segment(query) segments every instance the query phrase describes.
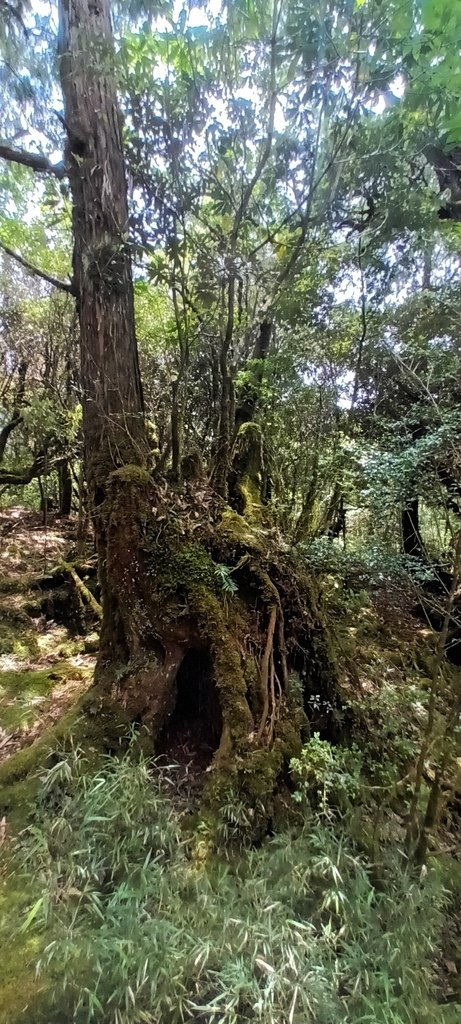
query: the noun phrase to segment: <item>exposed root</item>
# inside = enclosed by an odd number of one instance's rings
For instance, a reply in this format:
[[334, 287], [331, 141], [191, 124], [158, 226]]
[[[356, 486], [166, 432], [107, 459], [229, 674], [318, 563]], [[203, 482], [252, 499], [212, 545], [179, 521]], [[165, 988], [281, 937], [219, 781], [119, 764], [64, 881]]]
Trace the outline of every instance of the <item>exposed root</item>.
[[277, 606], [273, 605], [271, 610], [266, 642], [265, 648], [261, 664], [260, 671], [261, 693], [263, 701], [263, 711], [257, 735], [257, 743], [261, 741], [265, 729], [269, 711], [269, 674], [272, 682], [271, 690], [273, 694], [273, 679], [274, 669], [273, 646], [274, 635], [277, 618]]

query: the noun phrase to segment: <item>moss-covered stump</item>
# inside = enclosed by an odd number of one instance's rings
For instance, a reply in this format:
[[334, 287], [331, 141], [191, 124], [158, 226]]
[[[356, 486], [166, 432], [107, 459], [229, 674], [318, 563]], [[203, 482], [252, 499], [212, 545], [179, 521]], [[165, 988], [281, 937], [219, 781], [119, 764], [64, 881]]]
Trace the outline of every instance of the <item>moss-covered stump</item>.
[[[163, 491], [143, 469], [127, 466], [111, 475], [105, 505], [99, 508], [101, 577], [104, 613], [95, 683], [105, 703], [121, 705], [131, 721], [148, 728], [155, 746], [173, 759], [184, 746], [193, 758], [208, 741], [208, 792], [218, 797], [231, 783], [253, 799], [270, 797], [309, 730], [308, 711], [312, 694], [322, 694], [323, 719], [315, 725], [327, 731], [337, 702], [336, 674], [315, 582], [261, 523], [249, 522], [210, 492], [202, 481], [190, 482], [181, 492]], [[188, 657], [189, 669], [180, 670]]]

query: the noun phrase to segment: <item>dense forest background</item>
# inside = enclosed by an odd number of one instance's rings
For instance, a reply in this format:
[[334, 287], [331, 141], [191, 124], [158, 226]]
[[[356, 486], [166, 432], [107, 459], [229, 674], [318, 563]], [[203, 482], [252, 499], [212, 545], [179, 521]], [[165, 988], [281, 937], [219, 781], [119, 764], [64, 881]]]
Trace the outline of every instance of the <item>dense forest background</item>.
[[0, 0], [0, 797], [5, 956], [0, 1021], [200, 1022], [454, 1024], [461, 1004], [459, 861], [461, 661], [461, 330], [461, 3], [457, 0], [269, 0], [177, 0]]

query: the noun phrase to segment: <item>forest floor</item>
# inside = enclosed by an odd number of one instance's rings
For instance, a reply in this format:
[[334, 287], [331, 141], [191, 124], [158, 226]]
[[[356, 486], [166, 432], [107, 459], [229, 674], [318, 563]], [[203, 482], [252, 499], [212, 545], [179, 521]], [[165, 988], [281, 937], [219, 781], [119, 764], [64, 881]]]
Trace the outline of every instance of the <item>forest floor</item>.
[[44, 528], [41, 515], [19, 507], [0, 512], [0, 763], [20, 749], [33, 743], [63, 714], [90, 683], [95, 663], [95, 654], [88, 652], [89, 641], [67, 625], [59, 624], [52, 616], [52, 605], [41, 586], [42, 578], [67, 554], [72, 543], [74, 528], [72, 522], [58, 520]]

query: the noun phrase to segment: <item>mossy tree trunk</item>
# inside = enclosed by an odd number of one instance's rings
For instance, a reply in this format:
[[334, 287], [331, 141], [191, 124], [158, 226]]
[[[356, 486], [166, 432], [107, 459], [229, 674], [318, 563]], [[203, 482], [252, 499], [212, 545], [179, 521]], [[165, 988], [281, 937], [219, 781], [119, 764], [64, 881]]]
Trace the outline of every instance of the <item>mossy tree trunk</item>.
[[251, 375], [242, 389], [235, 413], [234, 436], [231, 470], [229, 476], [229, 498], [234, 508], [253, 522], [260, 521], [264, 499], [264, 491], [268, 491], [262, 428], [255, 418], [261, 405], [261, 389], [263, 381], [266, 361], [269, 351], [272, 334], [272, 323], [265, 319], [261, 324], [254, 350]]
[[[186, 657], [196, 653], [199, 664], [208, 663], [219, 706], [219, 736], [214, 764], [226, 770], [213, 772], [213, 779], [237, 778], [253, 796], [271, 793], [278, 773], [298, 747], [307, 724], [305, 705], [309, 691], [322, 692], [331, 708], [334, 674], [311, 582], [267, 547], [258, 531], [210, 491], [204, 505], [203, 484], [199, 483], [196, 500], [190, 483], [188, 509], [184, 492], [176, 509], [174, 490], [166, 497], [150, 475], [134, 320], [133, 284], [128, 237], [128, 204], [115, 82], [109, 0], [60, 0], [60, 67], [67, 135], [67, 165], [73, 201], [74, 282], [81, 332], [81, 369], [86, 470], [90, 508], [98, 548], [103, 616], [95, 692], [124, 706], [131, 720], [147, 725], [157, 738], [176, 707], [179, 671]], [[232, 334], [233, 293], [230, 285], [228, 327], [222, 342], [221, 418], [216, 489], [226, 495], [230, 435], [227, 354]], [[250, 431], [256, 398], [253, 394], [240, 418], [240, 428], [251, 443], [239, 472], [258, 488], [260, 440]], [[270, 326], [261, 331], [261, 364], [269, 346]], [[209, 707], [206, 721], [215, 714]]]

